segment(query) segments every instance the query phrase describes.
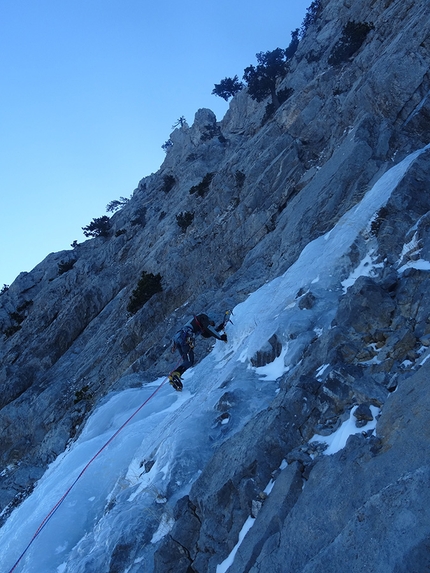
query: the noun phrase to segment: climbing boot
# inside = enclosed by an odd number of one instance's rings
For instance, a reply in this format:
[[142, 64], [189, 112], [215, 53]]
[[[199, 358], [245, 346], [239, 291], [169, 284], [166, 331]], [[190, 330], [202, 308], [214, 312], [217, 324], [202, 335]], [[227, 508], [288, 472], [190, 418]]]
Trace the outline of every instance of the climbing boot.
[[182, 381], [181, 380], [180, 373], [176, 371], [173, 371], [169, 376], [169, 383], [173, 386], [175, 390], [180, 391], [183, 389]]

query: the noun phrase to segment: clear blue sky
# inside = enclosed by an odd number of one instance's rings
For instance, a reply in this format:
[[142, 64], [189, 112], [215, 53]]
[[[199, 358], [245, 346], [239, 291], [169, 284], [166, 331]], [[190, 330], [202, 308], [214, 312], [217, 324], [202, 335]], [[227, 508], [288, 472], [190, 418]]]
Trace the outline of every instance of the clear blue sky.
[[0, 0], [0, 55], [1, 59], [0, 94], [0, 286], [11, 283], [21, 271], [30, 271], [51, 252], [69, 249], [72, 242], [85, 240], [81, 229], [94, 218], [106, 214], [105, 207], [111, 200], [130, 196], [140, 179], [158, 170], [164, 158], [161, 146], [168, 138], [177, 119], [183, 115], [191, 126], [196, 111], [203, 106], [212, 109], [220, 121], [228, 108], [228, 103], [210, 94], [215, 84], [226, 76], [242, 75], [245, 67], [256, 62], [255, 53], [288, 46], [292, 30], [300, 26], [311, 0], [249, 0], [245, 3], [228, 0], [160, 0], [153, 2], [146, 0]]

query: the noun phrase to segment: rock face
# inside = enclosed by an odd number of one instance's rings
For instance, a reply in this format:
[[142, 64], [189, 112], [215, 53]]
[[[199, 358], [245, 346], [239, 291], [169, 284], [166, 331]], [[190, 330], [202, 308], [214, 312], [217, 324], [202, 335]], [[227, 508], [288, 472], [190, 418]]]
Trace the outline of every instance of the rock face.
[[[51, 254], [30, 273], [22, 273], [0, 298], [1, 461], [0, 504], [2, 520], [25, 497], [50, 463], [81, 430], [90, 411], [126, 373], [165, 374], [170, 364], [170, 338], [190, 313], [208, 309], [218, 314], [244, 300], [248, 294], [286, 270], [309, 242], [328, 231], [390, 167], [430, 142], [430, 3], [410, 0], [323, 0], [316, 20], [307, 31], [279, 88], [294, 91], [270, 119], [264, 120], [265, 104], [256, 104], [244, 90], [235, 96], [225, 117], [218, 122], [211, 110], [199, 110], [191, 127], [185, 124], [170, 135], [172, 144], [159, 171], [141, 181], [131, 200], [111, 218], [108, 236], [91, 239], [69, 251]], [[430, 478], [427, 381], [429, 365], [422, 356], [430, 344], [429, 270], [416, 261], [430, 259], [430, 150], [418, 157], [366, 231], [375, 243], [373, 274], [360, 277], [341, 297], [329, 331], [321, 337], [310, 334], [299, 367], [285, 375], [274, 403], [218, 448], [187, 496], [177, 503], [174, 529], [161, 541], [153, 562], [156, 573], [212, 572], [231, 551], [249, 514], [256, 520], [239, 549], [229, 573], [340, 571], [417, 572], [429, 569], [428, 537], [430, 533], [427, 485]], [[348, 409], [357, 404], [362, 405], [355, 418], [366, 421], [373, 405], [382, 408], [376, 436], [351, 437], [343, 451], [326, 457], [308, 442], [314, 433], [329, 434], [341, 424]], [[143, 271], [161, 275], [162, 289], [130, 317], [126, 307]], [[282, 344], [275, 333], [255, 356], [255, 366], [269, 363], [281, 355]], [[366, 33], [352, 53], [342, 51], [348, 22], [365, 25]], [[364, 258], [364, 238], [352, 247], [344, 268], [352, 269]], [[117, 545], [109, 571], [126, 570], [129, 552]], [[297, 292], [302, 312], [319, 304], [320, 292]], [[262, 492], [271, 478], [276, 478], [272, 492], [266, 501]], [[331, 364], [320, 376], [314, 374], [322, 364]], [[289, 464], [279, 471], [283, 459]]]

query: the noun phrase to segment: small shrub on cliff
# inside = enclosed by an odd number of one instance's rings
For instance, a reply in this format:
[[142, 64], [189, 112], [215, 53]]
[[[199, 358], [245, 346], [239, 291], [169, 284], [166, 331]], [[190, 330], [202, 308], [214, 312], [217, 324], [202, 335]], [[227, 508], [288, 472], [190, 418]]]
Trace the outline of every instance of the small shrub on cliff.
[[201, 141], [207, 141], [212, 139], [217, 136], [222, 135], [219, 127], [215, 124], [207, 124], [204, 126], [204, 130], [202, 133], [201, 137]]
[[25, 320], [26, 316], [20, 312], [14, 311], [9, 313], [9, 317], [13, 324], [6, 328], [3, 333], [7, 339], [12, 336], [21, 329], [21, 323]]
[[175, 185], [176, 184], [176, 180], [174, 176], [170, 174], [168, 174], [163, 176], [163, 183], [162, 190], [166, 193], [170, 192]]
[[25, 300], [21, 305], [17, 307], [17, 311], [20, 313], [26, 311], [34, 304], [32, 300]]
[[374, 29], [374, 25], [370, 23], [366, 23], [349, 21], [343, 29], [341, 37], [335, 45], [329, 57], [328, 62], [329, 64], [334, 66], [346, 62], [357, 52], [364, 42], [369, 32]]
[[7, 292], [9, 289], [10, 288], [9, 285], [3, 284], [3, 286], [0, 291], [0, 295], [1, 295]]
[[100, 237], [100, 236], [104, 237], [108, 236], [110, 228], [110, 220], [108, 216], [103, 216], [98, 218], [94, 218], [88, 226], [82, 227], [83, 232], [86, 237]]
[[188, 124], [185, 117], [183, 116], [182, 116], [172, 125], [172, 129], [175, 129], [179, 127], [182, 128], [187, 128], [188, 126]]
[[185, 233], [187, 228], [192, 224], [194, 217], [194, 213], [186, 211], [187, 212], [182, 212], [177, 215], [176, 216], [177, 223], [179, 227], [180, 227], [183, 233]]
[[154, 275], [154, 274], [143, 271], [136, 287], [132, 293], [126, 310], [131, 314], [135, 314], [153, 295], [163, 290], [161, 283], [162, 278], [160, 274]]
[[85, 386], [84, 386], [79, 390], [75, 392], [75, 396], [74, 403], [75, 405], [80, 402], [84, 400], [92, 400], [93, 396], [89, 391], [89, 386], [87, 385]]
[[21, 324], [25, 319], [25, 316], [21, 314], [18, 312], [14, 311], [14, 312], [9, 313], [10, 319], [17, 323], [17, 324]]
[[67, 272], [73, 268], [75, 263], [76, 263], [76, 259], [72, 259], [68, 261], [61, 261], [58, 265], [58, 274], [61, 275]]
[[21, 325], [17, 324], [15, 324], [5, 329], [4, 334], [6, 338], [10, 338], [12, 336], [21, 329]]
[[136, 211], [132, 220], [131, 221], [131, 225], [135, 226], [136, 225], [140, 225], [145, 228], [146, 222], [147, 207], [141, 207]]
[[210, 172], [205, 175], [200, 183], [190, 188], [189, 193], [192, 194], [196, 194], [202, 197], [204, 196], [209, 189], [210, 184], [215, 174], [216, 173]]
[[173, 146], [173, 141], [172, 143], [171, 139], [169, 139], [161, 146], [163, 150], [167, 153]]
[[236, 188], [240, 190], [241, 189], [242, 189], [245, 182], [246, 176], [242, 171], [238, 170], [235, 173], [235, 178]]
[[115, 212], [120, 209], [125, 205], [127, 204], [129, 200], [128, 198], [121, 197], [119, 198], [121, 199], [117, 200], [110, 201], [106, 207], [106, 211], [109, 212]]
[[300, 32], [301, 38], [305, 35], [307, 30], [312, 23], [315, 22], [319, 15], [321, 8], [321, 0], [314, 0], [311, 4], [307, 9], [304, 19], [301, 26]]
[[291, 32], [291, 40], [289, 46], [285, 49], [284, 54], [287, 60], [291, 59], [294, 55], [296, 52], [299, 45], [300, 40], [299, 39], [299, 30], [298, 28]]

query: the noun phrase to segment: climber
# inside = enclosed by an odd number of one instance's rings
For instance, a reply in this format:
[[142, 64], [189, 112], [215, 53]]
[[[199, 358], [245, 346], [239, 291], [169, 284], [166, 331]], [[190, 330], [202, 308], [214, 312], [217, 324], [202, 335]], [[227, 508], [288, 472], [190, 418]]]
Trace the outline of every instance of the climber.
[[227, 342], [227, 335], [219, 332], [224, 329], [227, 322], [228, 322], [230, 313], [226, 313], [226, 317], [222, 323], [215, 327], [215, 322], [209, 318], [206, 314], [200, 314], [196, 315], [177, 332], [173, 339], [172, 352], [178, 350], [183, 362], [169, 376], [170, 384], [177, 390], [182, 390], [182, 386], [181, 375], [190, 367], [194, 365], [194, 355], [195, 337], [199, 334], [205, 338], [213, 337], [221, 341]]

